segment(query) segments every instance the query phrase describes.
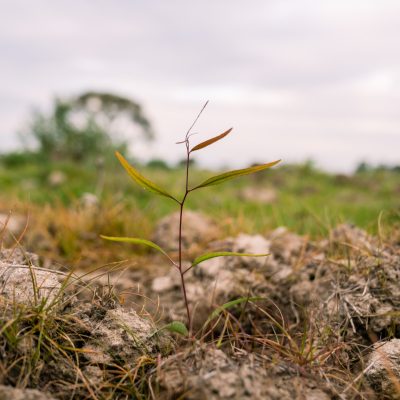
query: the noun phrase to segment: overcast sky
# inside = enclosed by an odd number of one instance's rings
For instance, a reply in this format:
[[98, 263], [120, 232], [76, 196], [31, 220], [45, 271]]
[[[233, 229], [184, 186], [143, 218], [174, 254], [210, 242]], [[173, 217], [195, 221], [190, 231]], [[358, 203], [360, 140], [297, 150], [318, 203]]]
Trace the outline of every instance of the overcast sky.
[[361, 160], [400, 164], [400, 0], [254, 0], [245, 2], [233, 0], [170, 1], [100, 0], [0, 0], [0, 151], [15, 148], [18, 142], [15, 133], [25, 125], [32, 107], [47, 108], [54, 96], [73, 95], [85, 90], [107, 90], [129, 96], [142, 103], [156, 130], [157, 140], [150, 149], [133, 142], [132, 149], [144, 157], [161, 157], [173, 161], [182, 157], [182, 148], [174, 144], [181, 137], [205, 101], [211, 101], [196, 129], [201, 135], [192, 138], [195, 142], [234, 126], [232, 136], [197, 155], [202, 164], [245, 166], [250, 162], [266, 162], [281, 157], [287, 162], [313, 159], [323, 168], [338, 171], [349, 171]]

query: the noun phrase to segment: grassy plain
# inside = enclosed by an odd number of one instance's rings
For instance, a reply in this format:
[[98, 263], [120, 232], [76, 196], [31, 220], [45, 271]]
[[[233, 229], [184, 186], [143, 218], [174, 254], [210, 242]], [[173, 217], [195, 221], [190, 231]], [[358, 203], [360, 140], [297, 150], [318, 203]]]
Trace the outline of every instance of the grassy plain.
[[[29, 215], [30, 221], [26, 234], [27, 244], [37, 245], [35, 239], [38, 235], [48, 239], [47, 247], [59, 261], [70, 261], [79, 259], [87, 253], [92, 245], [100, 246], [99, 234], [150, 237], [157, 220], [175, 210], [177, 204], [147, 192], [132, 182], [116, 160], [109, 161], [105, 167], [92, 164], [80, 165], [68, 162], [47, 163], [35, 157], [25, 156], [4, 159], [0, 162], [0, 211]], [[378, 223], [389, 233], [400, 226], [400, 171], [384, 169], [375, 169], [348, 175], [335, 175], [316, 170], [311, 164], [297, 165], [287, 165], [283, 163], [273, 169], [217, 186], [196, 191], [188, 200], [188, 209], [200, 210], [217, 221], [225, 235], [233, 235], [240, 232], [265, 234], [279, 226], [285, 226], [296, 233], [308, 235], [312, 240], [326, 236], [334, 226], [344, 222], [353, 224], [375, 235], [378, 231]], [[183, 168], [164, 168], [143, 166], [140, 170], [156, 183], [180, 197], [184, 176]], [[190, 181], [194, 184], [216, 173], [215, 172], [192, 167]], [[87, 193], [95, 194], [99, 200], [96, 211], [88, 212], [82, 201]], [[266, 201], [251, 197], [268, 191], [270, 199]], [[58, 182], [51, 181], [54, 174], [62, 175]], [[110, 244], [100, 243], [111, 251]], [[249, 188], [252, 194], [244, 195]]]

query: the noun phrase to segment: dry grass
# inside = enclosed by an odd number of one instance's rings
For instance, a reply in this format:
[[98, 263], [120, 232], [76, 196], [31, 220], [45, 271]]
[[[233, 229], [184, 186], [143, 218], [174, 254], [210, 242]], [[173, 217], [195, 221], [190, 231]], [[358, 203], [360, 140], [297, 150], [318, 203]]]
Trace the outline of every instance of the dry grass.
[[[146, 253], [137, 253], [138, 249], [105, 242], [98, 237], [102, 233], [123, 236], [137, 236], [150, 237], [155, 222], [125, 200], [109, 201], [90, 209], [77, 202], [66, 207], [60, 203], [42, 207], [31, 203], [11, 202], [14, 213], [27, 216], [27, 223], [18, 234], [12, 235], [6, 227], [0, 229], [1, 246], [33, 250], [45, 260], [56, 260], [61, 270], [70, 271], [71, 265], [93, 273], [79, 278], [66, 271], [66, 280], [52, 304], [36, 302], [30, 306], [22, 306], [12, 301], [6, 302], [0, 296], [0, 383], [20, 387], [35, 387], [59, 393], [61, 398], [104, 399], [158, 399], [165, 395], [160, 376], [170, 363], [181, 364], [183, 369], [188, 352], [205, 345], [220, 349], [231, 357], [252, 353], [267, 369], [272, 365], [280, 365], [291, 373], [318, 380], [340, 399], [371, 399], [374, 395], [364, 378], [368, 365], [365, 360], [377, 338], [370, 338], [363, 341], [342, 341], [337, 329], [307, 310], [275, 304], [270, 300], [244, 302], [218, 312], [193, 340], [180, 339], [173, 355], [143, 355], [132, 365], [114, 363], [107, 365], [97, 382], [93, 382], [84, 373], [85, 355], [82, 346], [89, 334], [83, 321], [76, 317], [69, 305], [77, 292], [102, 307], [121, 302], [128, 297], [137, 298], [136, 308], [158, 323], [162, 306], [171, 308], [171, 304], [158, 304], [156, 299], [150, 299], [142, 292], [135, 290], [118, 291], [111, 281], [99, 287], [95, 281], [103, 281], [109, 270], [120, 268], [119, 260], [124, 261], [127, 268], [140, 270], [145, 277], [152, 262]], [[353, 266], [351, 251], [362, 253], [362, 249], [343, 244], [331, 247], [331, 263], [339, 263], [351, 273]], [[376, 225], [380, 243], [400, 242], [400, 229], [383, 223], [380, 217]], [[220, 221], [230, 235], [249, 228], [249, 222], [243, 211], [237, 225]], [[399, 393], [399, 380], [389, 366], [388, 373]], [[11, 205], [3, 202], [0, 208], [9, 209]], [[344, 324], [352, 327], [351, 315]], [[342, 263], [347, 259], [347, 266]]]

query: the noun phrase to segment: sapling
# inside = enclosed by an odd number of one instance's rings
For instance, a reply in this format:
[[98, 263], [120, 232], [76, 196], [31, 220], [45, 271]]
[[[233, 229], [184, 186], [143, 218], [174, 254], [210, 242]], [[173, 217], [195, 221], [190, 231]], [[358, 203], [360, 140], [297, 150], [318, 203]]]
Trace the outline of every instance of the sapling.
[[[182, 230], [184, 218], [184, 209], [188, 196], [199, 189], [219, 184], [238, 177], [258, 172], [272, 167], [280, 162], [279, 160], [264, 164], [253, 166], [248, 168], [230, 171], [211, 177], [200, 184], [190, 188], [189, 181], [189, 169], [192, 153], [201, 150], [226, 137], [233, 130], [231, 128], [220, 134], [191, 147], [190, 142], [193, 128], [206, 106], [208, 101], [203, 107], [186, 133], [185, 138], [176, 144], [184, 144], [186, 149], [185, 176], [185, 189], [182, 198], [180, 200], [142, 175], [117, 151], [116, 156], [126, 171], [133, 180], [145, 189], [156, 194], [163, 196], [177, 203], [179, 210], [178, 260], [174, 260], [167, 252], [154, 242], [140, 238], [101, 236], [102, 238], [113, 241], [144, 245], [152, 248], [162, 253], [175, 268], [180, 277], [182, 293], [187, 315], [187, 325], [191, 330], [192, 322], [185, 281], [186, 274], [193, 268], [205, 261], [216, 257], [231, 256], [247, 256], [260, 257], [269, 255], [267, 254], [254, 254], [223, 251], [207, 253], [199, 256], [192, 261], [189, 267], [184, 267], [183, 262], [182, 239]], [[171, 329], [181, 333], [187, 333], [187, 328], [182, 324], [178, 322], [171, 324]]]

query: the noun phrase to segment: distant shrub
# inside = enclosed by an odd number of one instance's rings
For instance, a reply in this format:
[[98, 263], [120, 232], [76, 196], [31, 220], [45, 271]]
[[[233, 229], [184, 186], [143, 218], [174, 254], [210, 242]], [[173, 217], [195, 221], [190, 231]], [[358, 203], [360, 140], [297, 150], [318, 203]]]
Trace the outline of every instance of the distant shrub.
[[140, 105], [127, 98], [108, 93], [88, 92], [73, 98], [67, 99], [56, 99], [51, 112], [47, 114], [40, 112], [34, 112], [29, 128], [21, 135], [23, 140], [33, 145], [43, 157], [53, 159], [71, 159], [75, 161], [79, 161], [109, 153], [111, 147], [124, 153], [127, 149], [127, 142], [122, 133], [132, 131], [132, 135], [147, 140], [153, 139], [153, 132], [149, 121], [144, 114]]
[[156, 169], [169, 170], [171, 169], [167, 162], [161, 159], [151, 159], [146, 165], [147, 167]]
[[364, 173], [372, 170], [373, 168], [366, 162], [360, 162], [356, 168], [356, 173]]

